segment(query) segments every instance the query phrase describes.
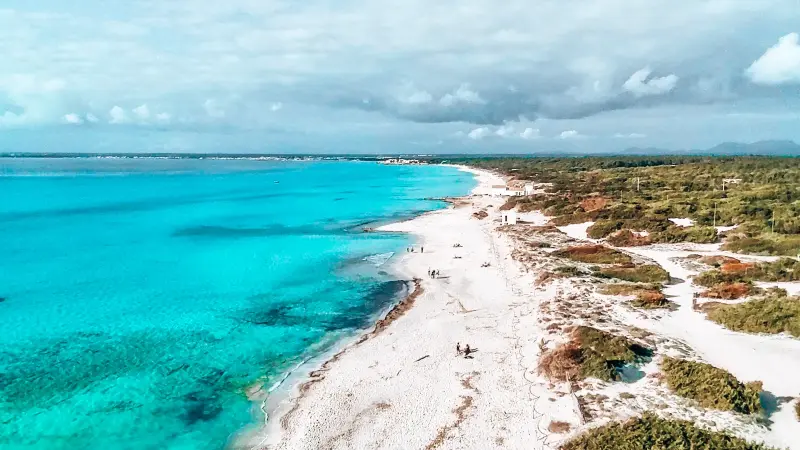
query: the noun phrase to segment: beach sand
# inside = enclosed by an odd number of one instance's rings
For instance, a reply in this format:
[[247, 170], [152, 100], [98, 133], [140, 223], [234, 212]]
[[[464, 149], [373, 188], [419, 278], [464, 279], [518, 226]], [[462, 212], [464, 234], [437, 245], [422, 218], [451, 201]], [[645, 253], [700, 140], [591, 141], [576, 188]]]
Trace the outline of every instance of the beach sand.
[[[538, 397], [547, 389], [540, 383], [532, 383], [538, 356], [537, 300], [530, 294], [524, 295], [522, 286], [531, 285], [530, 275], [520, 271], [510, 257], [510, 246], [504, 236], [494, 231], [496, 210], [505, 200], [481, 195], [503, 180], [487, 172], [473, 171], [479, 182], [468, 204], [430, 213], [411, 220], [386, 226], [380, 230], [413, 233], [417, 238], [416, 252], [399, 255], [392, 268], [403, 278], [420, 280], [421, 290], [413, 305], [384, 330], [346, 348], [274, 411], [267, 432], [255, 448], [284, 449], [370, 449], [540, 448], [546, 436], [542, 415], [535, 412]], [[477, 350], [468, 358], [456, 355], [456, 343]], [[473, 212], [486, 208], [490, 216], [482, 220], [472, 217]], [[428, 269], [437, 269], [441, 275], [434, 280], [428, 276]]]

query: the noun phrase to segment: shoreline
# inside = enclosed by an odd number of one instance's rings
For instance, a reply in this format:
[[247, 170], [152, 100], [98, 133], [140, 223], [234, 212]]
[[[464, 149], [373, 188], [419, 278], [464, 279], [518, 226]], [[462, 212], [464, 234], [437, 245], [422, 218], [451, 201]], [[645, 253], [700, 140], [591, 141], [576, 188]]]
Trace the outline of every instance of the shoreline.
[[[229, 447], [235, 449], [268, 448], [285, 433], [286, 423], [300, 406], [308, 390], [315, 384], [324, 380], [326, 372], [344, 355], [353, 348], [378, 335], [410, 310], [418, 297], [424, 293], [424, 289], [419, 278], [409, 275], [398, 262], [390, 259], [387, 263], [387, 272], [408, 284], [411, 289], [393, 305], [375, 315], [375, 323], [346, 337], [341, 337], [326, 350], [316, 355], [311, 356], [299, 363], [263, 394], [263, 401], [258, 395], [265, 390], [255, 386], [247, 393], [252, 401], [262, 403], [258, 408], [262, 413], [263, 424], [252, 424], [233, 435]], [[386, 228], [412, 221], [453, 208], [456, 202], [471, 197], [481, 187], [480, 183], [464, 196], [430, 199], [444, 202], [448, 205], [443, 208], [407, 216], [395, 221], [379, 223], [376, 227], [370, 227], [369, 232], [379, 232], [390, 233], [397, 232]], [[489, 174], [489, 172], [458, 165], [440, 164], [472, 174], [477, 182], [479, 174]], [[424, 236], [401, 231], [400, 233], [412, 236], [417, 244]]]
[[[290, 406], [275, 415], [250, 448], [270, 450], [304, 448], [436, 448], [468, 442], [468, 447], [487, 448], [509, 445], [516, 449], [534, 441], [546, 445], [545, 416], [536, 409], [540, 398], [549, 395], [548, 387], [534, 375], [538, 356], [540, 330], [537, 323], [538, 300], [518, 287], [532, 283], [533, 275], [523, 272], [511, 257], [513, 247], [506, 238], [495, 230], [497, 209], [505, 200], [491, 196], [491, 185], [504, 182], [504, 178], [490, 172], [457, 166], [459, 170], [472, 173], [479, 183], [468, 195], [457, 199], [464, 203], [421, 215], [412, 219], [380, 227], [378, 231], [411, 233], [426, 251], [402, 254], [391, 265], [391, 271], [403, 278], [422, 279], [417, 301], [380, 333], [356, 341], [323, 363], [324, 377], [296, 388]], [[455, 356], [456, 343], [469, 344], [476, 351], [468, 358]], [[473, 211], [490, 210], [492, 219], [475, 219]], [[433, 267], [443, 275], [435, 279], [425, 279], [426, 272]]]

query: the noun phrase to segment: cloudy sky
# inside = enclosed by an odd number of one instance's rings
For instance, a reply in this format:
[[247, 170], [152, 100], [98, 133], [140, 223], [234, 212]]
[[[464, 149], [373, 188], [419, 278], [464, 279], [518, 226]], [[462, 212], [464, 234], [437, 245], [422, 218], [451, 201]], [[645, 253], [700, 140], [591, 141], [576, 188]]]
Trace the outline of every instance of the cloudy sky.
[[530, 152], [567, 150], [594, 151], [633, 147], [704, 148], [727, 140], [800, 139], [800, 0], [329, 0], [4, 0], [0, 6], [0, 151], [430, 152]]

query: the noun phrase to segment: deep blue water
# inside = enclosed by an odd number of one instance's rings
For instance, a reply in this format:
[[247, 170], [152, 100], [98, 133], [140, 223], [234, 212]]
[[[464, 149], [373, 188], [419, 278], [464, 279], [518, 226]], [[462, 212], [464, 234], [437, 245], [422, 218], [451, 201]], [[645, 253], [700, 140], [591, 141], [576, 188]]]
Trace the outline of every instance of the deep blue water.
[[380, 263], [409, 244], [408, 236], [359, 232], [364, 223], [394, 220], [445, 206], [425, 198], [465, 194], [475, 183], [469, 175], [446, 167], [382, 166], [374, 163], [181, 160], [72, 160], [0, 159], [0, 447], [4, 449], [219, 449], [255, 416], [244, 390], [258, 382], [270, 387], [284, 372], [338, 339], [365, 327], [402, 294], [405, 284], [381, 272]]

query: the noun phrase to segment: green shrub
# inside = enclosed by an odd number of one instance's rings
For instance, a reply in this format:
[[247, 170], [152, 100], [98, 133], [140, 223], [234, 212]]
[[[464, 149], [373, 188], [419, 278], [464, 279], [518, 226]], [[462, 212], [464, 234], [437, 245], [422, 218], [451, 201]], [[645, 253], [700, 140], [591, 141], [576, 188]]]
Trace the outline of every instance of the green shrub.
[[[726, 270], [724, 265], [721, 271], [716, 269], [704, 272], [694, 278], [694, 283], [706, 287], [713, 287], [722, 283], [761, 281], [777, 282], [782, 281], [796, 281], [800, 280], [800, 261], [790, 258], [782, 258], [772, 262], [766, 262], [750, 265], [744, 264], [740, 264], [737, 270]], [[732, 264], [727, 267], [736, 267]]]
[[717, 241], [717, 234], [716, 229], [712, 227], [696, 226], [683, 228], [685, 227], [669, 226], [665, 231], [654, 233], [651, 237], [652, 242], [665, 243], [677, 243], [681, 242], [704, 243], [713, 243]]
[[646, 283], [656, 283], [669, 281], [669, 273], [658, 265], [639, 265], [635, 267], [624, 267], [620, 266], [600, 268], [594, 272], [595, 275], [604, 278], [616, 278], [624, 281]]
[[721, 248], [725, 250], [739, 253], [743, 253], [765, 255], [790, 256], [796, 256], [800, 251], [800, 235], [795, 235], [781, 236], [765, 233], [765, 235], [756, 237], [747, 237], [727, 240]]
[[795, 414], [798, 420], [800, 420], [800, 398], [797, 398], [795, 404]]
[[579, 326], [572, 331], [569, 342], [561, 345], [543, 355], [539, 364], [539, 371], [551, 378], [565, 381], [592, 377], [607, 381], [617, 381], [622, 379], [618, 369], [627, 364], [638, 364], [652, 356], [652, 350], [642, 346], [625, 337], [611, 334], [591, 327]]
[[632, 261], [630, 256], [617, 250], [601, 245], [583, 245], [570, 247], [553, 252], [551, 255], [580, 262], [598, 264], [626, 264]]
[[611, 423], [601, 427], [590, 430], [585, 433], [574, 438], [561, 446], [561, 450], [609, 450], [613, 449], [626, 450], [771, 450], [762, 444], [754, 444], [727, 434], [705, 430], [698, 427], [689, 421], [662, 419], [651, 413], [645, 413], [643, 417], [631, 419], [623, 423]]
[[716, 305], [707, 311], [708, 318], [732, 330], [753, 333], [766, 333], [775, 334], [784, 332], [800, 339], [800, 297], [765, 297], [731, 305]]
[[615, 231], [620, 230], [624, 226], [624, 222], [621, 220], [599, 220], [587, 228], [587, 236], [593, 239], [600, 239], [604, 238]]
[[579, 268], [574, 266], [561, 266], [554, 269], [555, 273], [569, 277], [577, 277], [587, 274]]
[[737, 380], [733, 375], [726, 371], [704, 363], [665, 357], [661, 365], [665, 380], [670, 389], [678, 395], [698, 402], [701, 406], [726, 411], [734, 411], [746, 414], [753, 414], [761, 411], [760, 397], [761, 389], [760, 383], [750, 383], [744, 384]]
[[600, 287], [600, 293], [607, 295], [636, 295], [643, 291], [652, 291], [661, 292], [661, 285], [657, 284], [644, 284], [640, 283], [636, 284], [622, 283], [617, 284], [605, 284]]

